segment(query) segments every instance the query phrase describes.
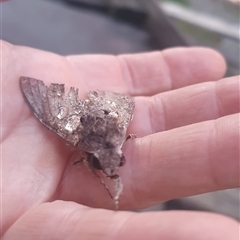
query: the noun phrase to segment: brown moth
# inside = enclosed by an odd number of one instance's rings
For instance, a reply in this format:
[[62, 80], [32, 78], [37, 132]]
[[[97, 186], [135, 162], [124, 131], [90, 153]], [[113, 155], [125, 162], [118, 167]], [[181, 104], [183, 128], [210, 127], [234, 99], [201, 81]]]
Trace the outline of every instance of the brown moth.
[[[126, 132], [132, 117], [134, 106], [134, 101], [132, 97], [122, 94], [103, 91], [92, 91], [88, 92], [88, 99], [79, 99], [78, 93], [78, 89], [71, 87], [69, 92], [65, 95], [65, 89], [64, 84], [60, 84], [52, 83], [48, 88], [42, 81], [27, 77], [20, 77], [20, 88], [27, 104], [38, 120], [50, 130], [66, 140], [69, 144], [83, 152], [84, 154], [82, 159], [73, 163], [75, 165], [85, 160], [96, 176], [94, 169], [101, 170], [108, 177], [115, 180], [115, 186], [114, 201], [117, 209], [120, 194], [122, 190], [122, 185], [120, 177], [116, 173], [119, 167], [123, 165], [125, 160], [121, 148], [126, 139]], [[111, 194], [102, 179], [101, 181], [111, 196]]]

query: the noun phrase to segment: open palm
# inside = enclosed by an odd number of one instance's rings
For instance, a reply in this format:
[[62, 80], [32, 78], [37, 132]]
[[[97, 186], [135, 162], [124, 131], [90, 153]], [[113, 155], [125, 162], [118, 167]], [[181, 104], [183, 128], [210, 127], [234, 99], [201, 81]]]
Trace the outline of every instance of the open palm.
[[[237, 187], [239, 183], [239, 142], [239, 79], [235, 77], [220, 80], [225, 72], [225, 63], [221, 56], [212, 50], [201, 48], [178, 48], [159, 52], [121, 56], [87, 55], [63, 57], [51, 53], [28, 48], [15, 46], [2, 42], [2, 132], [2, 221], [4, 239], [80, 239], [117, 239], [158, 239], [195, 239], [194, 236], [201, 234], [202, 239], [231, 239], [227, 237], [237, 236], [237, 224], [232, 220], [215, 215], [204, 213], [168, 212], [138, 214], [134, 213], [90, 208], [88, 207], [114, 208], [114, 204], [101, 184], [85, 167], [75, 168], [70, 164], [76, 159], [75, 152], [63, 140], [40, 124], [26, 105], [19, 89], [19, 76], [26, 76], [42, 80], [48, 85], [52, 83], [63, 83], [68, 87], [73, 86], [79, 88], [80, 97], [84, 97], [87, 91], [97, 89], [125, 93], [135, 97], [136, 106], [134, 112], [134, 118], [129, 127], [129, 133], [134, 133], [138, 138], [125, 143], [124, 152], [127, 162], [119, 171], [124, 187], [120, 200], [120, 209], [133, 209], [146, 207], [153, 204], [175, 198], [223, 189]], [[222, 228], [227, 222], [229, 229]], [[186, 233], [186, 226], [190, 229]]]

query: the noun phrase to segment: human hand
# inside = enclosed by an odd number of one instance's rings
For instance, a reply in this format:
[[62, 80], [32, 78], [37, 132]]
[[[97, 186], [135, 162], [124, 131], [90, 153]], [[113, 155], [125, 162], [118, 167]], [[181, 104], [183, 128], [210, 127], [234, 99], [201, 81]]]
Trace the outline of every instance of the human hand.
[[2, 41], [2, 141], [2, 228], [5, 240], [24, 239], [182, 239], [237, 239], [239, 231], [238, 225], [234, 220], [218, 215], [207, 213], [175, 211], [167, 212], [137, 213], [96, 209], [90, 207], [113, 208], [113, 202], [97, 179], [85, 168], [76, 168], [69, 164], [73, 161], [72, 152], [64, 141], [41, 125], [30, 111], [21, 94], [18, 81], [20, 76], [27, 76], [43, 80], [47, 85], [52, 82], [61, 83], [79, 88], [80, 96], [90, 89], [107, 90], [126, 93], [135, 97], [136, 105], [134, 112], [134, 118], [129, 128], [129, 133], [134, 133], [138, 138], [127, 142], [124, 147], [124, 152], [127, 162], [119, 171], [124, 187], [120, 200], [120, 210], [143, 208], [170, 199], [223, 189], [237, 187], [239, 182], [239, 77], [234, 77], [220, 80], [223, 76], [226, 66], [221, 56], [212, 50], [201, 48], [177, 48], [151, 53], [119, 56], [87, 55], [62, 57], [55, 54], [25, 47], [14, 46]]

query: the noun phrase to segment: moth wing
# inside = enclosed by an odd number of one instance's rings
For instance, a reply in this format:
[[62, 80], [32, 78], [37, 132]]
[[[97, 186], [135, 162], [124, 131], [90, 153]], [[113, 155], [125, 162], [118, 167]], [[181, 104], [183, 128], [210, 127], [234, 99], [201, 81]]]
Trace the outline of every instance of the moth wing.
[[90, 91], [88, 94], [89, 98], [97, 108], [98, 109], [106, 110], [107, 111], [118, 119], [118, 127], [123, 130], [126, 134], [127, 129], [132, 118], [134, 107], [135, 106], [133, 98], [127, 95], [112, 92], [98, 91]]
[[46, 97], [47, 93], [47, 88], [43, 83], [42, 81], [37, 80], [25, 77], [21, 77], [20, 80], [20, 88], [22, 92], [24, 98], [27, 104], [34, 114], [40, 121], [46, 119], [47, 117], [44, 112], [43, 102]]
[[79, 141], [79, 135], [77, 130], [80, 126], [81, 128], [80, 119], [83, 113], [82, 112], [82, 108], [85, 102], [84, 100], [79, 100], [78, 93], [78, 89], [71, 88], [68, 94], [65, 97], [65, 89], [64, 84], [52, 84], [48, 87], [40, 80], [35, 79], [26, 77], [20, 77], [20, 88], [25, 99], [27, 104], [39, 121], [49, 129], [57, 134], [74, 146], [76, 146]]

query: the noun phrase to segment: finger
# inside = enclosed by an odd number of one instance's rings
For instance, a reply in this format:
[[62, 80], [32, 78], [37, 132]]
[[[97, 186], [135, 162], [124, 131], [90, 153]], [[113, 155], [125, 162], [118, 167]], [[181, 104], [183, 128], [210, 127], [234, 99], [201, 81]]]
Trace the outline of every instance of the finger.
[[122, 196], [122, 202], [126, 201], [125, 206], [135, 206], [139, 207], [153, 204], [161, 201], [223, 189], [239, 187], [239, 132], [240, 128], [239, 119], [239, 114], [235, 114], [210, 121], [195, 124], [151, 135], [128, 143], [125, 155], [127, 159], [131, 159], [122, 170], [123, 183], [125, 187], [124, 196]]
[[239, 76], [220, 80], [215, 82], [211, 82], [198, 84], [156, 95], [152, 97], [140, 97], [136, 98], [136, 106], [134, 112], [134, 117], [131, 123], [129, 131], [139, 137], [145, 136], [156, 132], [163, 131], [182, 126], [208, 120], [216, 119], [223, 116], [240, 112], [239, 111]]
[[127, 55], [121, 55], [117, 58], [110, 56], [93, 55], [85, 56], [70, 56], [68, 59], [72, 66], [76, 77], [80, 79], [90, 79], [84, 82], [88, 89], [98, 86], [102, 89], [128, 93], [132, 95], [150, 95], [205, 81], [213, 81], [222, 78], [226, 68], [225, 62], [221, 56], [216, 52], [212, 50], [204, 48], [174, 48], [161, 52], [157, 52], [141, 54]]
[[90, 89], [95, 89], [115, 91], [128, 93], [132, 95], [150, 95], [205, 81], [213, 81], [222, 78], [226, 68], [225, 62], [221, 55], [214, 51], [206, 48], [175, 48], [159, 52], [130, 55], [122, 55], [118, 57], [107, 55], [84, 55], [70, 56], [66, 58], [52, 53], [26, 47], [14, 46], [2, 41], [3, 56], [6, 60], [3, 67], [4, 91], [8, 90], [12, 88], [11, 92], [16, 91], [16, 85], [12, 86], [12, 82], [17, 82], [20, 76], [27, 76], [43, 80], [48, 84], [52, 82], [65, 83], [70, 86], [74, 86], [79, 87], [81, 95]]
[[137, 239], [139, 240], [149, 238], [147, 239], [178, 240], [207, 239], [215, 240], [236, 239], [239, 234], [239, 226], [237, 222], [229, 218], [214, 214], [206, 213], [171, 211], [173, 212], [150, 212], [141, 214], [130, 212], [116, 212], [100, 209], [93, 209], [82, 206], [72, 202], [63, 202], [60, 201], [56, 202], [43, 204], [37, 207], [32, 209], [24, 215], [17, 221], [13, 225], [4, 235], [3, 240], [33, 239], [37, 240], [43, 239], [47, 240], [54, 239], [91, 239], [98, 240], [102, 239], [106, 240], [111, 239]]
[[[126, 143], [124, 147], [124, 154], [127, 161], [125, 165], [118, 170], [123, 182], [123, 192], [120, 198], [120, 209], [142, 208], [165, 201], [176, 198], [229, 188], [233, 188], [239, 186], [239, 115], [235, 114], [217, 119], [158, 133], [141, 138], [137, 138]], [[61, 180], [54, 199], [71, 200], [90, 206], [110, 208], [114, 208], [113, 202], [99, 182], [99, 180], [95, 178], [83, 168], [76, 169], [68, 164]], [[108, 186], [112, 187], [113, 183], [104, 178]]]

